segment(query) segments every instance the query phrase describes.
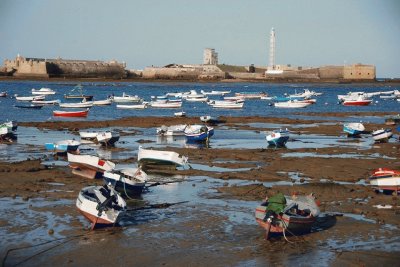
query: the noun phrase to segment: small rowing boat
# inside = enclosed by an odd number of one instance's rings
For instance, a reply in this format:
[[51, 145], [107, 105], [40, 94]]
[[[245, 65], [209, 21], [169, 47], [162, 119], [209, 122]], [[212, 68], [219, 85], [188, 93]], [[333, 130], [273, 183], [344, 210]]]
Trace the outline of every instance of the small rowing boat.
[[55, 116], [66, 117], [87, 117], [88, 115], [89, 109], [85, 109], [87, 110], [73, 111], [63, 111], [57, 110], [53, 111], [53, 115]]

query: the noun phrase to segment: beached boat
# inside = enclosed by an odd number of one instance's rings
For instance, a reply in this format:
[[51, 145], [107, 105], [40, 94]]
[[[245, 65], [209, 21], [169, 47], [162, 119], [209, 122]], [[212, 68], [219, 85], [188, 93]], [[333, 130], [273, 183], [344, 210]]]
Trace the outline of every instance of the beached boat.
[[89, 109], [85, 109], [87, 110], [71, 111], [61, 111], [57, 110], [53, 111], [53, 116], [68, 117], [87, 117], [88, 115]]
[[372, 132], [372, 136], [375, 142], [388, 142], [388, 139], [392, 137], [393, 134], [391, 129], [389, 128], [385, 129], [382, 129], [376, 130]]
[[312, 104], [311, 102], [304, 101], [292, 100], [288, 100], [290, 101], [282, 102], [278, 102], [274, 103], [274, 106], [278, 108], [304, 108]]
[[106, 184], [112, 184], [115, 190], [121, 194], [121, 196], [129, 198], [136, 197], [141, 195], [146, 184], [147, 179], [147, 175], [144, 171], [139, 168], [125, 168], [127, 169], [115, 170], [112, 172], [106, 172], [103, 174], [103, 178]]
[[17, 96], [15, 97], [17, 101], [28, 101], [39, 100], [43, 100], [45, 99], [45, 95], [39, 95], [35, 96], [33, 95], [31, 96]]
[[88, 155], [78, 155], [67, 153], [69, 165], [73, 170], [73, 173], [90, 179], [93, 179], [100, 176], [106, 171], [111, 171], [115, 168], [115, 164], [110, 161], [104, 160], [96, 156]]
[[279, 147], [285, 146], [285, 145], [289, 139], [289, 132], [286, 128], [286, 130], [278, 129], [280, 130], [275, 130], [267, 133], [266, 138], [267, 141], [269, 145]]
[[118, 109], [143, 109], [147, 108], [148, 104], [149, 103], [144, 103], [140, 104], [135, 104], [125, 105], [117, 104], [116, 107]]
[[117, 132], [113, 131], [104, 131], [106, 132], [101, 132], [96, 135], [96, 137], [95, 137], [97, 142], [104, 146], [112, 146], [119, 140], [120, 136], [121, 135]]
[[0, 93], [0, 97], [7, 97], [8, 93], [7, 95], [7, 92], [3, 91], [1, 92]]
[[274, 196], [270, 198], [271, 202], [265, 202], [256, 208], [255, 215], [257, 223], [265, 230], [265, 238], [268, 239], [271, 234], [300, 234], [310, 232], [313, 225], [319, 215], [320, 211], [312, 194], [307, 196], [298, 196], [286, 197], [282, 204], [285, 207], [277, 213], [273, 208], [272, 205], [276, 204], [272, 198], [279, 196]]
[[384, 168], [380, 168], [378, 169], [373, 171], [372, 175], [369, 177], [369, 181], [372, 186], [376, 189], [383, 190], [383, 191], [396, 192], [396, 193], [400, 192], [400, 170], [395, 170]]
[[11, 121], [7, 121], [1, 124], [0, 123], [0, 127], [5, 127], [9, 129], [11, 131], [16, 131], [18, 127], [18, 125], [17, 121], [13, 121], [13, 120]]
[[173, 166], [184, 167], [187, 165], [188, 159], [187, 157], [178, 154], [178, 153], [171, 151], [164, 151], [149, 149], [145, 149], [141, 146], [139, 146], [138, 157], [138, 161], [141, 166], [145, 166], [148, 167], [154, 165], [169, 165]]
[[54, 95], [56, 92], [53, 90], [49, 88], [42, 88], [40, 89], [32, 89], [32, 92], [30, 92], [34, 95]]
[[343, 131], [349, 135], [350, 136], [357, 136], [361, 134], [365, 131], [365, 128], [363, 124], [361, 123], [345, 123], [343, 126]]
[[179, 125], [175, 125], [167, 126], [163, 125], [160, 127], [156, 129], [157, 135], [164, 136], [181, 136], [185, 135], [185, 130], [187, 126], [186, 124], [181, 124]]
[[14, 132], [17, 128], [17, 124], [16, 121], [8, 121], [1, 124], [0, 125], [0, 141], [12, 142], [13, 140], [17, 139], [17, 137], [14, 133]]
[[122, 96], [113, 96], [113, 101], [117, 103], [140, 103], [144, 100], [137, 95], [129, 95], [124, 93], [126, 92], [123, 92]]
[[126, 210], [126, 202], [112, 187], [107, 185], [101, 186], [89, 186], [84, 188], [80, 190], [76, 203], [76, 207], [82, 215], [92, 223], [92, 230], [96, 227], [108, 226], [112, 226], [116, 225], [123, 214]]
[[385, 119], [385, 124], [388, 125], [393, 125], [400, 124], [400, 114], [395, 115], [391, 116], [390, 116]]
[[49, 150], [56, 152], [61, 153], [65, 152], [76, 153], [81, 143], [79, 141], [73, 140], [61, 140], [63, 141], [59, 141], [52, 143], [45, 143], [45, 147], [48, 151]]
[[189, 125], [185, 128], [184, 132], [186, 137], [187, 142], [207, 142], [214, 134], [214, 129], [215, 128], [204, 125]]
[[[64, 98], [67, 99], [85, 99], [87, 101], [91, 101], [93, 99], [93, 95], [87, 95], [83, 94], [83, 86], [79, 84], [73, 88], [69, 94], [64, 95]], [[73, 93], [76, 91], [80, 93], [77, 94]]]
[[200, 116], [200, 121], [201, 121], [210, 125], [216, 125], [221, 123], [225, 123], [227, 121], [224, 119], [215, 117], [208, 115], [204, 115], [206, 116]]

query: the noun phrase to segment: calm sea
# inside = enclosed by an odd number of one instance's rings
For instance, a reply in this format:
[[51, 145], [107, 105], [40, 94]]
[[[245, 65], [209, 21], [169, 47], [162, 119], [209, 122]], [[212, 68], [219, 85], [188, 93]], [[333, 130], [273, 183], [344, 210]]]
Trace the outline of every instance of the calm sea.
[[[281, 96], [285, 93], [292, 94], [301, 92], [306, 88], [324, 94], [317, 97], [317, 103], [303, 109], [281, 109], [267, 105], [271, 102], [264, 100], [247, 100], [242, 110], [214, 109], [205, 103], [184, 102], [181, 109], [160, 109], [148, 108], [144, 110], [121, 110], [116, 108], [115, 104], [108, 106], [97, 106], [90, 109], [89, 116], [85, 120], [107, 120], [130, 116], [173, 116], [174, 112], [183, 110], [190, 116], [201, 116], [205, 115], [218, 116], [263, 116], [286, 117], [290, 116], [295, 117], [294, 113], [303, 112], [332, 112], [339, 113], [346, 112], [350, 114], [358, 111], [373, 112], [400, 112], [400, 102], [393, 100], [385, 100], [376, 95], [372, 104], [365, 107], [348, 107], [337, 104], [337, 95], [353, 91], [362, 91], [369, 92], [394, 90], [400, 87], [386, 84], [277, 84], [255, 83], [150, 83], [130, 82], [112, 83], [102, 82], [94, 83], [83, 82], [83, 87], [86, 94], [94, 95], [96, 100], [101, 100], [112, 94], [119, 97], [124, 93], [138, 95], [147, 101], [151, 101], [151, 96], [158, 96], [170, 92], [185, 92], [193, 89], [200, 93], [201, 90], [207, 91], [216, 90], [230, 90], [232, 95], [237, 92], [265, 92], [272, 96]], [[72, 101], [64, 98], [64, 94], [68, 93], [79, 83], [74, 81], [62, 82], [20, 81], [2, 81], [0, 85], [0, 91], [7, 91], [9, 96], [5, 98], [0, 98], [0, 121], [9, 120], [26, 121], [71, 120], [62, 118], [53, 117], [52, 111], [61, 109], [56, 106], [46, 106], [39, 110], [17, 108], [13, 105], [22, 103], [15, 100], [14, 95], [25, 96], [31, 95], [32, 88], [39, 89], [45, 86], [56, 91], [55, 95], [46, 97], [46, 100], [60, 99], [63, 103]], [[211, 96], [210, 99], [218, 99], [218, 96]]]

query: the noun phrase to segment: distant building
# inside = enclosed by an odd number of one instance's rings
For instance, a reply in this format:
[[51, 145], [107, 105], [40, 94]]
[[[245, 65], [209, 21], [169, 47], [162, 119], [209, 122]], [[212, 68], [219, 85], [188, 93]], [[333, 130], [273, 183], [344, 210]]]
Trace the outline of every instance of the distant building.
[[218, 53], [215, 52], [215, 49], [210, 48], [206, 48], [205, 50], [204, 48], [203, 60], [203, 64], [206, 65], [218, 65]]
[[267, 68], [266, 74], [281, 74], [283, 73], [283, 69], [278, 66], [275, 65], [275, 57], [276, 41], [276, 37], [274, 28], [272, 28], [270, 34], [270, 38], [269, 57], [269, 64]]
[[43, 78], [56, 77], [72, 77], [95, 78], [122, 78], [126, 77], [126, 73], [125, 69], [126, 65], [125, 63], [120, 63], [114, 60], [108, 62], [100, 61], [78, 60], [68, 60], [59, 58], [55, 59], [31, 58], [27, 58], [23, 57], [18, 54], [15, 60], [6, 60], [3, 62], [8, 73], [12, 73], [13, 76], [20, 77], [39, 77]]

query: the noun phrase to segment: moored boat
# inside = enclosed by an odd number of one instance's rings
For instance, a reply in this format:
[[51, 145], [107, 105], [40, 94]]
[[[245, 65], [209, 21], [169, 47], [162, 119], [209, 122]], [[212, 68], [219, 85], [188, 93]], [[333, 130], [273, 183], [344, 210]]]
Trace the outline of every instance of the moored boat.
[[0, 93], [0, 97], [7, 97], [8, 93], [7, 95], [7, 92], [3, 91], [1, 92]]
[[126, 210], [126, 202], [111, 186], [105, 185], [103, 186], [89, 186], [81, 189], [76, 202], [76, 206], [81, 214], [92, 223], [92, 230], [96, 227], [107, 226], [113, 226], [117, 224], [123, 214]]
[[279, 147], [285, 146], [285, 145], [289, 139], [289, 132], [286, 128], [286, 130], [278, 129], [280, 130], [275, 130], [267, 133], [266, 138], [267, 141], [269, 145]]
[[[87, 101], [91, 101], [93, 99], [93, 95], [87, 95], [83, 94], [83, 86], [79, 84], [73, 88], [69, 94], [64, 95], [64, 98], [67, 99], [85, 99]], [[72, 93], [76, 91], [79, 91], [79, 94], [74, 94]]]
[[345, 123], [343, 126], [343, 131], [349, 135], [350, 136], [357, 136], [361, 134], [365, 131], [365, 128], [363, 124], [361, 123]]
[[117, 104], [116, 107], [118, 109], [143, 109], [147, 108], [148, 103], [143, 103], [141, 104], [133, 104], [125, 105]]
[[112, 99], [107, 99], [103, 100], [99, 100], [93, 101], [93, 105], [97, 106], [110, 105], [112, 104]]
[[40, 109], [44, 106], [43, 105], [35, 104], [30, 104], [28, 105], [15, 105], [13, 106], [17, 108], [32, 109]]
[[87, 110], [71, 111], [61, 111], [57, 110], [53, 111], [53, 115], [55, 116], [66, 117], [87, 117], [88, 115], [89, 109], [85, 109]]
[[15, 97], [17, 101], [28, 101], [39, 100], [43, 100], [45, 99], [45, 95], [39, 95], [35, 96], [33, 95], [31, 96], [17, 96]]
[[369, 99], [362, 95], [361, 95], [356, 98], [353, 98], [345, 99], [342, 104], [345, 106], [365, 106], [369, 105], [372, 101], [373, 100]]
[[54, 95], [56, 92], [53, 90], [49, 88], [43, 88], [39, 89], [32, 89], [32, 94], [35, 95]]
[[61, 102], [58, 98], [57, 100], [35, 100], [31, 101], [32, 104], [43, 105], [57, 105]]
[[60, 108], [89, 108], [93, 106], [93, 101], [86, 101], [84, 98], [82, 102], [74, 103], [61, 103], [59, 104]]
[[278, 108], [304, 108], [312, 104], [311, 102], [304, 101], [292, 100], [288, 100], [290, 101], [282, 102], [278, 102], [274, 103], [274, 106]]
[[268, 94], [264, 92], [239, 92], [234, 94], [236, 95], [234, 96], [241, 97], [247, 99], [262, 99], [260, 98], [264, 97], [268, 96]]
[[124, 93], [126, 92], [123, 92], [122, 96], [113, 96], [113, 101], [119, 103], [128, 103], [126, 102], [133, 103], [140, 103], [144, 100], [137, 95], [129, 95]]
[[185, 132], [184, 132], [187, 126], [186, 124], [182, 124], [178, 125], [174, 125], [168, 126], [163, 125], [160, 127], [156, 129], [157, 135], [164, 136], [181, 136], [185, 135]]

